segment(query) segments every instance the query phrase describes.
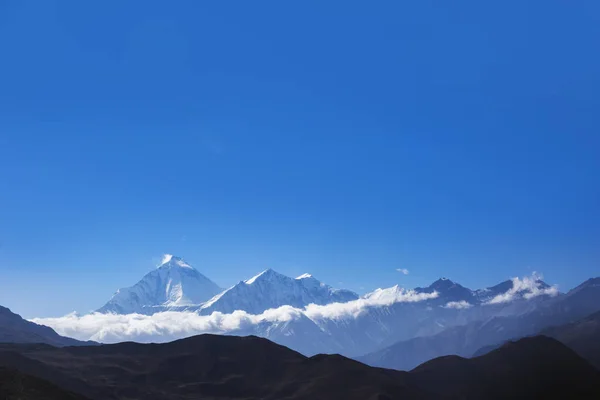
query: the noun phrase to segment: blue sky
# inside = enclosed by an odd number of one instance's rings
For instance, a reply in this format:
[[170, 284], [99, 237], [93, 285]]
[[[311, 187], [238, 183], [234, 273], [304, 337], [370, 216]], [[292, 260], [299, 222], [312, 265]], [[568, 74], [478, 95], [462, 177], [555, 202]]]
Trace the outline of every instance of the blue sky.
[[269, 267], [292, 276], [308, 271], [325, 282], [361, 292], [397, 283], [409, 287], [427, 284], [443, 275], [473, 288], [538, 271], [565, 290], [600, 272], [600, 117], [600, 57], [596, 50], [600, 35], [600, 2], [510, 1], [493, 3], [477, 1], [358, 2], [350, 1], [255, 2], [137, 1], [2, 1], [0, 6], [0, 303], [28, 317], [84, 312], [101, 306], [117, 288], [133, 284], [157, 263], [164, 252], [180, 255], [222, 286], [231, 285]]

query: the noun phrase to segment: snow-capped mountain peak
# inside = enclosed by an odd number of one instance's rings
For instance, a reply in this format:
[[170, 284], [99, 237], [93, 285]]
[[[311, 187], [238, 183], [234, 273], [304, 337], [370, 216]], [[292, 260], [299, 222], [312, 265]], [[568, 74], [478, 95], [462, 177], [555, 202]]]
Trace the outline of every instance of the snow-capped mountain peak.
[[163, 257], [162, 261], [158, 268], [186, 268], [193, 269], [193, 267], [184, 261], [182, 258], [174, 256], [170, 254], [165, 254]]
[[393, 286], [388, 288], [379, 288], [371, 292], [364, 295], [363, 298], [373, 300], [392, 300], [396, 298], [405, 291], [397, 284]]
[[243, 282], [249, 285], [253, 284], [258, 280], [281, 279], [281, 277], [286, 277], [283, 275], [278, 273], [272, 269], [268, 268], [260, 273], [245, 281]]
[[202, 306], [200, 310], [202, 314], [209, 314], [215, 311], [230, 313], [237, 310], [242, 310], [254, 314], [259, 314], [268, 309], [275, 308], [286, 305], [302, 308], [312, 303], [321, 305], [336, 302], [345, 302], [357, 299], [358, 295], [351, 291], [335, 289], [319, 281], [310, 275], [305, 274], [295, 279], [279, 273], [270, 268], [248, 279], [237, 284], [211, 299]]
[[415, 291], [419, 293], [428, 293], [439, 292], [438, 302], [458, 302], [462, 301], [471, 302], [474, 296], [474, 292], [471, 290], [447, 278], [440, 278], [427, 287], [425, 288], [416, 288]]
[[115, 294], [98, 312], [105, 313], [109, 312], [121, 314], [137, 313], [150, 314], [186, 306], [199, 305], [221, 292], [221, 288], [186, 262], [182, 258], [170, 255], [164, 255], [162, 264], [156, 269], [148, 273], [134, 286], [118, 290]]

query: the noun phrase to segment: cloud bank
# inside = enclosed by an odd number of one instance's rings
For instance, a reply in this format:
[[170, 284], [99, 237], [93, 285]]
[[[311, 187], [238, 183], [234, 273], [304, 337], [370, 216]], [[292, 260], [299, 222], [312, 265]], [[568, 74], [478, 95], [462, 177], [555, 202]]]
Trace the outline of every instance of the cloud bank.
[[62, 335], [82, 340], [90, 340], [106, 343], [114, 343], [124, 341], [153, 342], [165, 342], [202, 333], [227, 334], [259, 334], [260, 324], [288, 322], [306, 317], [317, 323], [321, 320], [338, 320], [358, 317], [372, 307], [386, 306], [396, 303], [410, 303], [422, 301], [437, 297], [439, 293], [417, 293], [411, 290], [396, 289], [393, 294], [383, 297], [363, 298], [345, 303], [334, 303], [326, 305], [311, 304], [303, 309], [286, 306], [268, 310], [256, 315], [239, 310], [229, 314], [214, 312], [210, 315], [200, 315], [195, 312], [185, 312], [167, 311], [152, 315], [130, 314], [125, 315], [96, 313], [81, 315], [74, 313], [59, 318], [35, 318], [30, 321], [49, 326]]
[[409, 274], [409, 270], [405, 268], [397, 268], [396, 271], [402, 273], [402, 274], [407, 275]]
[[[114, 343], [124, 341], [153, 342], [165, 342], [203, 333], [268, 336], [271, 328], [285, 325], [290, 322], [309, 323], [313, 322], [318, 330], [332, 321], [348, 321], [359, 318], [373, 308], [389, 306], [399, 303], [415, 303], [438, 298], [439, 292], [421, 293], [411, 290], [405, 290], [397, 285], [390, 288], [376, 290], [359, 299], [345, 303], [334, 303], [326, 305], [311, 304], [303, 308], [284, 306], [267, 310], [260, 314], [252, 314], [239, 310], [229, 314], [214, 312], [209, 315], [201, 315], [192, 311], [167, 311], [151, 315], [133, 314], [126, 315], [93, 313], [85, 315], [71, 314], [56, 318], [35, 318], [30, 321], [40, 324], [50, 326], [60, 334], [82, 340], [92, 340], [104, 343]], [[544, 284], [539, 273], [528, 277], [512, 279], [513, 287], [506, 292], [494, 297], [485, 304], [503, 304], [518, 299], [528, 300], [543, 295], [553, 296], [558, 294], [557, 287]], [[464, 310], [474, 306], [466, 301], [453, 301], [441, 306], [447, 309]]]

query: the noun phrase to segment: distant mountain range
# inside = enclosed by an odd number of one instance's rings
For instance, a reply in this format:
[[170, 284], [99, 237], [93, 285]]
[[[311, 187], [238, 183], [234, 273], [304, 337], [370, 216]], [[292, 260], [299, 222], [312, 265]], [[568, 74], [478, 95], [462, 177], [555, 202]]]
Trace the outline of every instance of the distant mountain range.
[[266, 310], [286, 305], [297, 307], [304, 307], [310, 304], [327, 304], [337, 302], [345, 302], [358, 299], [359, 295], [348, 290], [337, 290], [320, 282], [309, 274], [305, 274], [294, 279], [268, 269], [253, 277], [224, 290], [179, 257], [167, 255], [159, 267], [146, 275], [132, 287], [121, 289], [101, 308], [96, 312], [123, 314], [139, 313], [148, 315], [165, 311], [197, 311], [204, 315], [217, 311], [227, 313], [239, 310], [254, 314], [260, 314]]
[[163, 344], [146, 344], [126, 343], [89, 347], [54, 348], [50, 347], [0, 346], [0, 398], [37, 399], [121, 400], [130, 399], [181, 399], [232, 400], [236, 399], [293, 400], [315, 399], [378, 400], [409, 399], [433, 400], [452, 399], [600, 399], [600, 373], [579, 355], [556, 340], [543, 336], [524, 339], [503, 346], [485, 355], [470, 360], [454, 356], [439, 358], [428, 362], [409, 372], [373, 368], [338, 355], [318, 355], [310, 358], [261, 338], [202, 335]]
[[[224, 290], [181, 258], [167, 255], [162, 264], [131, 287], [119, 290], [98, 312], [102, 313], [154, 315], [166, 311], [184, 311], [207, 317], [215, 312], [230, 314], [238, 310], [253, 315], [252, 322], [229, 328], [220, 326], [208, 332], [261, 336], [310, 356], [319, 353], [339, 353], [371, 364], [403, 369], [411, 368], [432, 357], [450, 354], [469, 356], [480, 348], [534, 333], [553, 324], [568, 322], [598, 310], [598, 294], [577, 288], [565, 295], [535, 276], [505, 281], [484, 289], [472, 290], [444, 277], [425, 287], [406, 290], [397, 286], [376, 290], [361, 297], [349, 290], [335, 289], [307, 274], [291, 278], [270, 269]], [[144, 336], [143, 340], [161, 341], [159, 328], [153, 337]], [[595, 280], [590, 280], [586, 285], [593, 287]], [[398, 356], [402, 362], [390, 361]]]
[[[600, 370], [600, 311], [581, 319], [564, 325], [554, 326], [545, 329], [538, 333], [542, 335], [554, 338], [572, 349]], [[502, 346], [503, 342], [497, 344], [484, 347], [475, 352], [473, 356], [478, 356], [483, 355]]]
[[[594, 312], [600, 311], [600, 278], [588, 280], [566, 294], [557, 296], [535, 304], [534, 308], [524, 313], [492, 316], [445, 329], [435, 335], [421, 336], [398, 342], [366, 355], [356, 358], [360, 361], [374, 366], [397, 369], [410, 369], [429, 359], [450, 354], [469, 357], [475, 354], [481, 354], [481, 348], [494, 348], [504, 341], [539, 333], [546, 328], [572, 322], [584, 317]], [[548, 331], [541, 332], [555, 336]]]
[[[319, 281], [309, 274], [304, 274], [294, 279], [268, 269], [227, 289], [223, 289], [201, 273], [180, 257], [166, 255], [158, 268], [145, 275], [141, 280], [132, 287], [119, 289], [105, 305], [96, 312], [123, 314], [139, 313], [149, 315], [165, 311], [196, 311], [203, 315], [208, 315], [215, 311], [226, 313], [241, 310], [253, 314], [259, 314], [267, 310], [285, 306], [303, 308], [311, 304], [324, 305], [332, 303], [344, 303], [359, 299], [356, 293], [343, 289], [336, 289]], [[483, 304], [496, 304], [509, 302], [516, 298], [530, 298], [546, 294], [557, 294], [556, 289], [537, 279], [534, 292], [532, 285], [514, 288], [514, 281], [508, 280], [492, 287], [473, 291], [443, 277], [427, 287], [414, 289], [415, 293], [440, 293], [439, 298], [429, 304], [448, 308], [463, 309]], [[364, 296], [365, 299], [375, 299], [396, 298], [400, 288], [395, 286], [387, 289], [379, 289]]]
[[[99, 311], [119, 315], [91, 314], [83, 318], [113, 318], [121, 322], [134, 319], [137, 329], [166, 314], [175, 325], [180, 317], [192, 325], [242, 313], [246, 322], [219, 332], [232, 336], [201, 335], [164, 344], [125, 343], [104, 345], [67, 338], [48, 327], [25, 320], [0, 306], [0, 398], [43, 399], [181, 399], [192, 398], [219, 399], [408, 399], [600, 398], [600, 278], [592, 278], [564, 294], [534, 276], [506, 281], [486, 289], [471, 290], [444, 277], [425, 287], [406, 290], [397, 286], [376, 290], [361, 297], [350, 291], [332, 288], [307, 274], [292, 279], [269, 269], [224, 291], [182, 259], [168, 256], [162, 264], [131, 288], [121, 290]], [[162, 341], [163, 329], [150, 329], [144, 340]], [[359, 362], [337, 355], [323, 355], [318, 352], [355, 357]]]
[[[428, 286], [407, 290], [396, 286], [377, 290], [360, 297], [351, 291], [333, 288], [308, 274], [293, 279], [269, 269], [224, 291], [180, 257], [168, 256], [161, 265], [132, 287], [118, 291], [98, 312], [124, 315], [134, 313], [144, 314], [147, 322], [139, 323], [141, 317], [120, 318], [116, 342], [123, 339], [162, 342], [205, 332], [242, 336], [253, 335], [266, 338], [308, 356], [319, 354], [340, 354], [357, 359], [370, 365], [403, 370], [408, 370], [432, 358], [447, 355], [471, 356], [481, 349], [496, 346], [506, 341], [536, 334], [549, 327], [569, 323], [600, 310], [600, 278], [590, 279], [564, 295], [535, 276], [505, 281], [488, 288], [472, 290], [446, 278], [441, 278]], [[178, 330], [179, 319], [176, 313], [168, 317], [167, 325], [153, 326], [164, 311], [189, 313], [181, 318], [186, 328]], [[93, 324], [104, 333], [111, 331], [110, 322]], [[102, 341], [102, 337], [79, 335], [78, 339], [93, 339]], [[224, 315], [233, 315], [226, 324], [222, 322]], [[129, 319], [136, 326], [133, 330], [127, 327]], [[62, 345], [54, 341], [37, 339], [41, 342]], [[66, 329], [58, 332], [68, 333], [76, 330]]]

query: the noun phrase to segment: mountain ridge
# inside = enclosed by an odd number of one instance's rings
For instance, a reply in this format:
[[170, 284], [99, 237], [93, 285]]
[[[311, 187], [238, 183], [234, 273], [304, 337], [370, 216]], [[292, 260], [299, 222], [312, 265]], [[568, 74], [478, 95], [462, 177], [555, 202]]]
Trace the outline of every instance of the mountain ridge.
[[358, 299], [359, 297], [356, 293], [343, 289], [335, 289], [330, 286], [319, 281], [309, 274], [304, 274], [297, 278], [292, 278], [277, 272], [270, 268], [249, 279], [242, 281], [212, 298], [198, 309], [201, 314], [206, 315], [216, 311], [224, 313], [231, 313], [237, 310], [241, 310], [253, 314], [259, 314], [269, 309], [277, 308], [285, 305], [298, 308], [302, 308], [310, 304], [324, 305], [331, 303], [342, 303]]
[[213, 335], [199, 335], [163, 344], [142, 344], [129, 342], [93, 347], [27, 349], [17, 348], [11, 351], [17, 357], [6, 357], [6, 349], [0, 351], [0, 365], [45, 381], [66, 391], [77, 393], [92, 400], [122, 400], [135, 398], [173, 400], [199, 398], [210, 400], [275, 399], [299, 400], [318, 399], [374, 400], [409, 399], [436, 400], [455, 398], [484, 398], [489, 399], [512, 398], [596, 398], [600, 395], [599, 372], [571, 350], [554, 339], [543, 337], [524, 339], [473, 360], [449, 357], [432, 360], [409, 372], [396, 371], [374, 368], [339, 355], [317, 355], [309, 358], [265, 339], [253, 336], [241, 337]]
[[[359, 297], [356, 293], [343, 289], [334, 289], [306, 273], [294, 278], [279, 273], [269, 268], [222, 291], [204, 302], [189, 301], [184, 287], [167, 301], [164, 297], [150, 305], [137, 302], [133, 310], [107, 306], [99, 311], [121, 314], [127, 310], [152, 316], [163, 311], [190, 312], [185, 318], [196, 322], [168, 336], [165, 340], [204, 332], [240, 335], [254, 334], [268, 338], [309, 355], [320, 353], [339, 353], [352, 357], [360, 357], [404, 340], [432, 336], [454, 327], [484, 321], [494, 317], [504, 317], [527, 314], [560, 294], [552, 287], [543, 282], [537, 274], [523, 278], [514, 278], [484, 289], [472, 290], [446, 278], [440, 278], [428, 286], [407, 290], [397, 285], [386, 289], [378, 289]], [[177, 257], [168, 256], [155, 271], [196, 271], [190, 264]], [[148, 335], [140, 334], [143, 341], [161, 341], [160, 332], [172, 332], [171, 327], [160, 321], [174, 318], [166, 316], [147, 322], [156, 328]], [[110, 332], [110, 325], [98, 335], [93, 334], [85, 337], [112, 342], [123, 339], [123, 331]], [[152, 280], [162, 293], [171, 288], [164, 279]], [[62, 322], [48, 321], [52, 327]], [[195, 314], [207, 319], [196, 319]], [[43, 318], [35, 321], [44, 323]]]
[[[428, 359], [448, 355], [456, 355], [468, 357], [479, 352], [482, 348], [495, 348], [505, 341], [536, 334], [544, 329], [554, 325], [562, 325], [585, 317], [590, 313], [600, 311], [600, 285], [592, 285], [587, 281], [565, 294], [550, 298], [543, 302], [534, 303], [535, 307], [522, 313], [503, 314], [499, 313], [488, 318], [479, 319], [447, 328], [433, 335], [426, 335], [398, 341], [375, 351], [356, 357], [359, 361], [375, 366], [404, 370], [412, 368]], [[495, 307], [498, 305], [491, 305], [485, 307]]]
[[63, 336], [60, 335], [51, 328], [47, 326], [34, 323], [26, 320], [14, 313], [8, 308], [0, 306], [0, 343], [44, 343], [56, 346], [76, 346], [94, 344], [93, 342], [85, 342]]

